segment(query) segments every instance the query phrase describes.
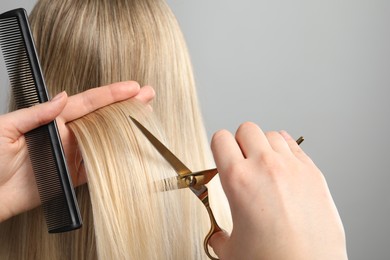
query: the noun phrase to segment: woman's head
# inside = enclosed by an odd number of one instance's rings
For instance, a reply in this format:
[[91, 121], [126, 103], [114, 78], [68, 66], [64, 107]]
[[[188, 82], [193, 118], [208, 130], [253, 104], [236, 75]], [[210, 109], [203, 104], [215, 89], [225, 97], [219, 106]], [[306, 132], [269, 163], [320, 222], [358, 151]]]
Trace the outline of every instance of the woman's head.
[[70, 94], [78, 93], [86, 89], [114, 82], [129, 80], [136, 80], [142, 85], [152, 85], [156, 91], [156, 99], [154, 103], [155, 113], [166, 121], [173, 123], [172, 110], [179, 114], [182, 109], [185, 114], [180, 114], [182, 118], [192, 118], [185, 123], [193, 125], [192, 121], [193, 114], [199, 114], [195, 88], [191, 66], [184, 39], [174, 16], [165, 1], [161, 0], [42, 0], [37, 3], [30, 16], [32, 28], [46, 81], [52, 95], [65, 89]]
[[[29, 221], [42, 218], [36, 210], [11, 221], [8, 226], [0, 227], [4, 231], [0, 237], [0, 242], [8, 243], [9, 252], [33, 252], [39, 256], [43, 255], [53, 259], [65, 254], [71, 258], [95, 258], [96, 250], [102, 259], [134, 258], [139, 259], [172, 259], [205, 258], [201, 244], [209, 226], [208, 215], [200, 201], [188, 190], [157, 192], [153, 189], [155, 181], [175, 174], [154, 150], [138, 130], [133, 128], [128, 119], [129, 115], [138, 117], [162, 138], [170, 149], [190, 168], [195, 171], [211, 167], [208, 162], [211, 158], [200, 113], [191, 66], [184, 39], [176, 20], [166, 3], [162, 0], [39, 0], [30, 15], [32, 29], [45, 78], [51, 96], [65, 89], [71, 95], [90, 88], [118, 81], [136, 80], [142, 85], [152, 85], [156, 91], [156, 98], [153, 102], [153, 115], [146, 114], [143, 107], [131, 101], [112, 105], [69, 124], [78, 140], [87, 171], [89, 191], [85, 186], [76, 190], [85, 225], [81, 230], [63, 235], [47, 235], [41, 219], [39, 225], [29, 226]], [[210, 199], [217, 218], [221, 222], [220, 215], [228, 216], [226, 201], [212, 204], [223, 191], [215, 186], [210, 189]], [[22, 248], [10, 241], [23, 239], [27, 241], [40, 241], [38, 245]], [[227, 221], [221, 224], [226, 228]]]

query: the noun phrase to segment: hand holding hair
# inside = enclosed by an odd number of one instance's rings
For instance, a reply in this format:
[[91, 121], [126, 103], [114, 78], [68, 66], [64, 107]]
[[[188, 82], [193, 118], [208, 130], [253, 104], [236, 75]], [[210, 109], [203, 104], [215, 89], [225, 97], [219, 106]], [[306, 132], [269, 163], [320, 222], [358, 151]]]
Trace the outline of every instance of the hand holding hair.
[[290, 135], [284, 131], [264, 133], [258, 126], [252, 123], [243, 123], [237, 131], [235, 138], [227, 131], [219, 131], [213, 137], [211, 146], [220, 176], [221, 182], [230, 204], [233, 221], [233, 232], [229, 235], [223, 232], [216, 233], [210, 240], [210, 244], [220, 259], [332, 259], [347, 259], [345, 235], [342, 223], [324, 177], [321, 172]]
[[50, 101], [33, 107], [19, 110], [2, 115], [0, 115], [0, 222], [20, 213], [31, 209], [39, 205], [40, 201], [24, 138], [24, 134], [29, 131], [56, 119], [58, 127], [61, 137], [67, 161], [74, 185], [80, 185], [86, 182], [85, 174], [82, 167], [80, 167], [81, 157], [77, 150], [77, 146], [74, 138], [70, 130], [66, 127], [66, 123], [81, 117], [102, 107], [113, 103], [131, 98], [134, 98], [146, 103], [150, 102], [154, 96], [154, 90], [148, 86], [141, 88], [138, 83], [129, 81], [130, 82], [123, 82], [92, 89], [70, 97], [64, 92], [60, 93]]

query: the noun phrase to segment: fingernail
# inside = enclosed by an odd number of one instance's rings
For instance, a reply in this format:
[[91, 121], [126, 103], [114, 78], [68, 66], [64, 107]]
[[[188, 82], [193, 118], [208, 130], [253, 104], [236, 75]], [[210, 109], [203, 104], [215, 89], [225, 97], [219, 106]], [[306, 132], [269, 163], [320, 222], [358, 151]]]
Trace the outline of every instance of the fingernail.
[[55, 102], [61, 99], [62, 99], [62, 98], [66, 93], [67, 92], [63, 91], [62, 92], [56, 95], [51, 101], [51, 102]]
[[128, 85], [129, 86], [133, 88], [136, 87], [134, 88], [140, 89], [140, 84], [138, 82], [134, 81], [126, 81], [126, 82]]

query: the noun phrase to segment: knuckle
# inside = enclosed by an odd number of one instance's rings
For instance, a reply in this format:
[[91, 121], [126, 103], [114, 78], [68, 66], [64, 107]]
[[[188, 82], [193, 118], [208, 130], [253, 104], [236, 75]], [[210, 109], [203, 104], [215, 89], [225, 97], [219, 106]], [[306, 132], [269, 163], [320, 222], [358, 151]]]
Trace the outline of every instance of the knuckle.
[[267, 139], [271, 139], [280, 138], [281, 137], [280, 133], [279, 133], [275, 131], [268, 131], [270, 132], [266, 132], [265, 134], [267, 138]]
[[220, 140], [223, 139], [227, 136], [230, 135], [230, 132], [226, 130], [220, 130], [215, 133], [214, 133], [212, 137], [212, 141], [211, 142], [215, 144], [220, 142], [224, 140]]
[[256, 126], [257, 125], [252, 122], [248, 122], [250, 121], [246, 122], [245, 122], [240, 125], [237, 131], [241, 131], [245, 130], [249, 128], [256, 127]]
[[270, 152], [266, 153], [261, 154], [259, 159], [260, 159], [261, 164], [268, 168], [275, 166], [277, 164], [276, 161], [274, 154]]
[[54, 108], [50, 106], [45, 106], [45, 112], [44, 116], [41, 112], [42, 104], [38, 105], [37, 104], [34, 108], [33, 106], [34, 112], [33, 116], [35, 119], [36, 124], [40, 126], [48, 123], [55, 118], [56, 112], [55, 108]]
[[246, 175], [247, 171], [248, 171], [246, 166], [244, 164], [235, 162], [237, 163], [232, 163], [226, 166], [226, 172], [230, 173], [228, 174], [226, 174], [225, 177], [227, 182], [233, 184], [231, 183], [235, 183], [239, 184], [239, 186], [245, 185], [245, 184], [248, 180], [247, 176]]
[[236, 132], [236, 137], [246, 136], [248, 132], [249, 132], [255, 128], [259, 128], [258, 127], [255, 123], [251, 122], [243, 122], [238, 128]]
[[269, 176], [273, 178], [278, 176], [283, 170], [283, 162], [279, 159], [277, 155], [273, 153], [264, 153], [266, 154], [262, 154], [259, 159], [262, 166], [263, 165], [264, 170]]

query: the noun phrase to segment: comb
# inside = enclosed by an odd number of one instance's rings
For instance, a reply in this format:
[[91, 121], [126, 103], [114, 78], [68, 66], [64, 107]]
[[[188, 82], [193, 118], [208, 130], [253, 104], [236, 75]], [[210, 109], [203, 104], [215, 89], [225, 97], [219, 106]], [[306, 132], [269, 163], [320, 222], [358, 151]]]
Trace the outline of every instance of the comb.
[[[56, 122], [53, 121], [48, 124], [35, 129], [25, 134], [26, 141], [30, 159], [35, 176], [41, 202], [49, 233], [56, 233], [70, 231], [81, 227], [82, 222], [77, 202], [69, 175], [62, 146], [57, 127]], [[49, 99], [40, 66], [27, 17], [26, 11], [20, 8], [6, 12], [0, 15], [0, 43], [10, 82], [15, 103], [17, 109], [26, 108], [48, 101]]]

